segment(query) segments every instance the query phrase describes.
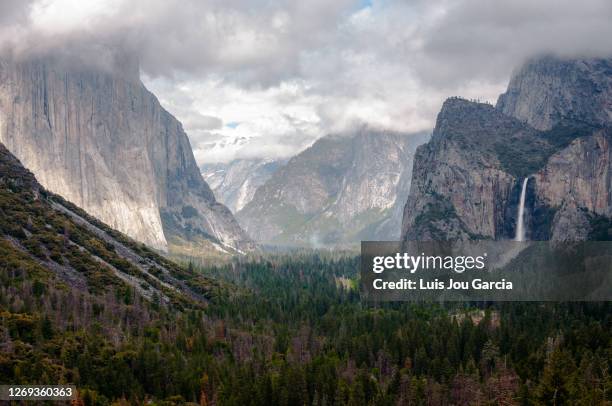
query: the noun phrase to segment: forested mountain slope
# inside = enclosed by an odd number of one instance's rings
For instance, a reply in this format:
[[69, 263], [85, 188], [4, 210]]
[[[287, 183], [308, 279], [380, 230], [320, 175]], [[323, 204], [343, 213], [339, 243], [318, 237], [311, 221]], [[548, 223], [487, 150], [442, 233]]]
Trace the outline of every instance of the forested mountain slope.
[[4, 149], [0, 148], [0, 381], [16, 384], [74, 383], [83, 405], [137, 404], [172, 405], [196, 404], [221, 405], [269, 405], [326, 404], [343, 405], [544, 403], [552, 397], [566, 403], [600, 404], [610, 400], [612, 335], [610, 304], [504, 304], [481, 309], [459, 305], [371, 304], [363, 301], [357, 288], [359, 260], [332, 253], [303, 253], [238, 261], [212, 268], [179, 267], [98, 222], [79, 209], [41, 188], [32, 176]]
[[202, 279], [162, 257], [143, 245], [108, 227], [72, 204], [42, 188], [35, 179], [4, 146], [0, 143], [0, 246], [2, 250], [0, 261], [4, 269], [15, 273], [14, 277], [37, 281], [42, 286], [48, 283], [52, 286], [65, 286], [69, 289], [94, 295], [113, 294], [130, 299], [134, 296], [139, 296], [147, 300], [178, 306], [203, 306], [213, 286], [210, 281]]

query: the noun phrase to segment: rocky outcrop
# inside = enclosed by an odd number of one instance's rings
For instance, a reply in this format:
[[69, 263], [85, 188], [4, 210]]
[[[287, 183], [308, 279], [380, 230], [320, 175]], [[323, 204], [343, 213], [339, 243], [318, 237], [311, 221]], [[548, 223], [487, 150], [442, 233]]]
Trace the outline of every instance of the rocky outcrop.
[[548, 57], [531, 61], [512, 78], [507, 92], [499, 98], [497, 107], [454, 98], [445, 102], [439, 114], [431, 142], [418, 148], [415, 158], [411, 191], [405, 207], [402, 228], [402, 239], [510, 239], [516, 234], [517, 208], [522, 180], [528, 177], [525, 219], [527, 238], [535, 240], [575, 240], [611, 238], [610, 231], [612, 212], [612, 171], [610, 167], [610, 102], [612, 73], [609, 60], [561, 60]]
[[587, 240], [591, 231], [591, 220], [587, 212], [574, 204], [563, 202], [553, 217], [548, 239], [559, 241], [580, 241]]
[[44, 189], [37, 181], [33, 174], [22, 166], [21, 162], [0, 143], [0, 269], [18, 272], [19, 278], [36, 276], [44, 281], [46, 286], [54, 283], [61, 291], [71, 287], [82, 293], [88, 291], [91, 295], [112, 294], [118, 297], [133, 292], [150, 301], [182, 308], [204, 306], [215, 286], [212, 282], [190, 269], [184, 269], [133, 240], [114, 230], [64, 199]]
[[237, 159], [227, 163], [222, 163], [206, 164], [201, 167], [202, 175], [206, 181], [213, 190], [216, 198], [225, 205], [233, 212], [238, 212], [248, 204], [252, 199], [257, 188], [263, 185], [285, 162], [284, 160], [260, 159]]
[[531, 60], [515, 73], [510, 81], [507, 91], [499, 97], [497, 107], [504, 113], [525, 122], [538, 130], [549, 130], [562, 123], [585, 124], [597, 127], [603, 126], [612, 121], [612, 59], [573, 59], [569, 60], [552, 57], [542, 57]]
[[535, 185], [535, 198], [538, 204], [542, 206], [558, 208], [552, 220], [552, 227], [549, 238], [556, 240], [582, 240], [587, 238], [590, 230], [590, 221], [596, 216], [612, 218], [612, 175], [610, 143], [612, 139], [612, 133], [608, 130], [598, 130], [591, 136], [578, 138], [567, 147], [550, 157], [545, 167], [534, 175]]
[[536, 196], [539, 201], [550, 206], [560, 206], [564, 202], [568, 202], [577, 207], [581, 207], [600, 215], [612, 216], [612, 169], [611, 162], [612, 158], [610, 146], [611, 134], [610, 130], [600, 130], [591, 136], [578, 138], [572, 144], [550, 157], [545, 167], [534, 175], [536, 186]]
[[368, 129], [361, 129], [356, 134], [327, 136], [314, 143], [311, 147], [294, 157], [284, 166], [274, 173], [270, 179], [256, 191], [252, 201], [236, 215], [247, 231], [263, 242], [317, 246], [352, 243], [365, 239], [381, 238], [376, 233], [384, 221], [391, 216], [397, 202], [398, 188], [407, 189], [405, 182], [399, 182], [405, 169], [412, 164], [412, 154], [417, 145], [424, 141], [424, 135], [405, 135], [375, 132]]
[[0, 63], [0, 139], [37, 177], [44, 187], [63, 196], [115, 228], [153, 247], [164, 250], [170, 245], [197, 239], [210, 241], [219, 246], [228, 246], [240, 249], [251, 244], [228, 209], [216, 201], [212, 192], [200, 175], [187, 137], [180, 123], [160, 105], [158, 101], [139, 80], [137, 64], [122, 61], [106, 70], [76, 65], [70, 66], [52, 58], [21, 61], [5, 59]]
[[402, 238], [430, 240], [445, 239], [493, 238], [504, 233], [504, 223], [505, 210], [516, 183], [516, 176], [508, 172], [521, 172], [522, 166], [515, 167], [505, 157], [508, 152], [501, 149], [508, 139], [536, 147], [539, 143], [534, 131], [516, 120], [502, 114], [490, 105], [472, 102], [452, 97], [445, 102], [438, 116], [436, 125], [430, 142], [418, 148], [415, 158], [411, 191], [405, 207], [402, 228]]

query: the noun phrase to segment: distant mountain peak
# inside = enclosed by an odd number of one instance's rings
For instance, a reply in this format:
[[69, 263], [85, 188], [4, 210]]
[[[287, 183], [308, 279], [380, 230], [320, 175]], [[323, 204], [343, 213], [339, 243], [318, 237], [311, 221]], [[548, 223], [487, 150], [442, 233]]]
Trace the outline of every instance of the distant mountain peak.
[[402, 207], [410, 186], [410, 173], [412, 166], [412, 154], [416, 146], [428, 139], [426, 134], [403, 134], [360, 128], [353, 133], [328, 135], [316, 141], [313, 145], [292, 158], [256, 190], [252, 200], [236, 214], [240, 222], [262, 242], [283, 245], [320, 246], [349, 245], [365, 239], [390, 239], [397, 238]]
[[227, 206], [234, 212], [238, 212], [251, 201], [257, 188], [265, 183], [279, 167], [285, 164], [286, 160], [276, 160], [269, 158], [254, 158], [252, 159], [236, 159], [226, 163], [205, 164], [201, 166], [202, 174], [213, 190], [217, 199]]

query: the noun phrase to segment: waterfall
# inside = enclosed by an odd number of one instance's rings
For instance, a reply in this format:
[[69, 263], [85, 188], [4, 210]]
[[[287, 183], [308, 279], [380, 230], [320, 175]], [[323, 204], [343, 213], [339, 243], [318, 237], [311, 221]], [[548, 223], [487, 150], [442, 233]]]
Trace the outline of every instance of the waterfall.
[[523, 181], [518, 210], [516, 232], [514, 240], [519, 242], [525, 240], [524, 214], [524, 210], [526, 197], [526, 192], [528, 181], [528, 176]]

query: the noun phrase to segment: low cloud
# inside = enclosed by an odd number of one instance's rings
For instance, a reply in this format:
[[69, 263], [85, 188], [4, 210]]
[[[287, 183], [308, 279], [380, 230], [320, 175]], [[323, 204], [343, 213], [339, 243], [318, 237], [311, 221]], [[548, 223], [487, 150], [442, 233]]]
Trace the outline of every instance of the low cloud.
[[454, 94], [493, 102], [504, 88], [513, 69], [528, 58], [545, 52], [566, 56], [612, 56], [612, 3], [607, 0], [564, 1], [414, 0], [335, 1], [317, 0], [306, 2], [283, 0], [262, 3], [243, 0], [38, 0], [26, 1], [8, 0], [0, 3], [0, 48], [19, 57], [48, 54], [76, 63], [95, 64], [105, 69], [122, 69], [127, 58], [139, 61], [145, 84], [159, 97], [163, 105], [184, 123], [200, 163], [227, 160], [246, 156], [285, 157], [295, 153], [326, 133], [339, 132], [361, 123], [396, 131], [413, 132], [431, 129], [443, 99]]
[[426, 83], [442, 85], [468, 79], [484, 79], [492, 81], [506, 80], [512, 69], [534, 55], [548, 53], [566, 57], [612, 57], [612, 23], [612, 2], [605, 0], [589, 0], [580, 2], [565, 0], [517, 0], [509, 1], [463, 0], [449, 3], [430, 24], [424, 24], [420, 34], [423, 40], [414, 72]]
[[204, 115], [197, 112], [187, 112], [185, 116], [183, 124], [191, 129], [196, 130], [212, 130], [221, 128], [223, 126], [223, 122], [220, 118], [211, 116]]

